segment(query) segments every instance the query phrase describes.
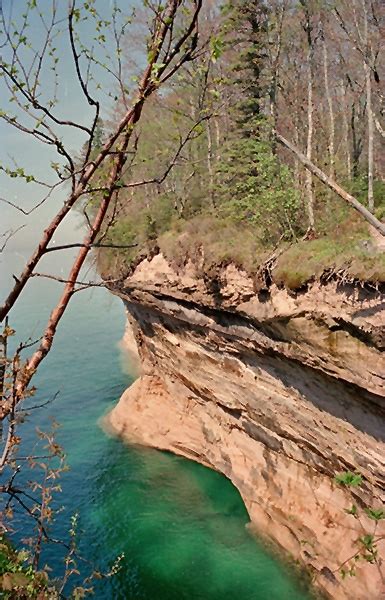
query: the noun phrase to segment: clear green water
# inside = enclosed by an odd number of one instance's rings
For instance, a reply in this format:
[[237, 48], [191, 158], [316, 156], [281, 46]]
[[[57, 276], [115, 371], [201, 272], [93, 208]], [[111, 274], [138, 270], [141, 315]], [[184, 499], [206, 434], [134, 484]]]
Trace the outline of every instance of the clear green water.
[[[114, 403], [131, 380], [124, 370], [118, 344], [124, 330], [124, 311], [120, 301], [101, 289], [76, 295], [59, 331], [54, 349], [36, 378], [40, 400], [50, 397], [59, 389], [59, 396], [55, 402], [34, 417], [24, 428], [26, 451], [35, 443], [35, 425], [48, 426], [51, 414], [60, 422], [59, 439], [66, 449], [71, 470], [62, 478], [63, 491], [57, 502], [66, 508], [57, 517], [54, 535], [65, 537], [68, 531], [70, 514], [80, 512], [81, 554], [101, 569], [105, 569], [124, 551], [123, 567], [117, 576], [97, 583], [94, 594], [97, 599], [186, 600], [304, 600], [309, 598], [298, 581], [249, 534], [246, 528], [248, 517], [238, 492], [224, 477], [192, 462], [150, 449], [129, 447], [105, 434], [97, 422]], [[25, 337], [37, 334], [58, 291], [57, 284], [50, 282], [33, 282], [14, 314], [13, 324]], [[45, 556], [54, 567], [54, 576], [63, 572], [63, 551], [59, 546], [48, 546]], [[25, 516], [19, 514], [16, 518], [19, 539], [31, 532], [31, 524]], [[1, 284], [3, 292], [10, 271], [17, 272], [13, 260], [0, 264]]]

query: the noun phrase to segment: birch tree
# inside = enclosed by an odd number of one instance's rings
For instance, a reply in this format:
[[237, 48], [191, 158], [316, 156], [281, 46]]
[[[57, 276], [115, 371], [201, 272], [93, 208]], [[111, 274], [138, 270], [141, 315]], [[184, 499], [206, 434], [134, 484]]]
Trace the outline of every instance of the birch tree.
[[[306, 36], [307, 51], [306, 55], [307, 67], [307, 133], [306, 156], [310, 162], [313, 156], [314, 115], [314, 101], [313, 97], [314, 77], [314, 28], [312, 22], [311, 8], [309, 4], [309, 0], [300, 0], [301, 5], [304, 13], [304, 29]], [[309, 229], [310, 236], [315, 230], [314, 203], [314, 192], [312, 174], [309, 170], [306, 173], [305, 185], [306, 185], [307, 206]]]
[[329, 60], [327, 44], [324, 28], [326, 24], [323, 24], [321, 33], [323, 60], [323, 68], [325, 92], [327, 101], [329, 116], [329, 139], [328, 143], [329, 161], [329, 175], [333, 180], [335, 177], [335, 120], [333, 102], [330, 86], [329, 65]]

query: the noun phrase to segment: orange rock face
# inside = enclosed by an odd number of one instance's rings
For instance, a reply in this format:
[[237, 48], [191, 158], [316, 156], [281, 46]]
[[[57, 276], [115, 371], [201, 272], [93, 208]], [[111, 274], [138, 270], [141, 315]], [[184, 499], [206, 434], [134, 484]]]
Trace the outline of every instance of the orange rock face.
[[[255, 291], [252, 279], [232, 266], [222, 270], [214, 282], [207, 282], [190, 263], [182, 273], [175, 272], [159, 254], [150, 261], [144, 260], [121, 288], [114, 290], [125, 302], [141, 365], [140, 377], [125, 393], [109, 417], [111, 426], [129, 441], [175, 452], [222, 472], [240, 491], [256, 531], [274, 542], [309, 569], [316, 585], [331, 598], [346, 600], [378, 600], [385, 597], [384, 566], [357, 561], [355, 577], [341, 578], [340, 569], [358, 549], [357, 540], [365, 531], [373, 531], [373, 523], [364, 513], [364, 507], [383, 507], [385, 494], [385, 296], [379, 292], [350, 284], [316, 283], [300, 293], [290, 294], [273, 286], [262, 295]], [[334, 474], [345, 471], [358, 471], [364, 476], [364, 485], [353, 494], [334, 484]], [[359, 520], [343, 511], [356, 503], [361, 516]], [[377, 525], [376, 536], [385, 535], [384, 520]], [[378, 542], [379, 556], [385, 557], [385, 542]], [[127, 334], [131, 348], [133, 337]]]

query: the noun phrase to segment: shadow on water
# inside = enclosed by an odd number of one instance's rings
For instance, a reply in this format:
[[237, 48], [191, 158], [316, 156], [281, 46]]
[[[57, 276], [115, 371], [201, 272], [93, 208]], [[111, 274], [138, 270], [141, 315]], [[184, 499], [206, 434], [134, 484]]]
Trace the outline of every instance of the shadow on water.
[[[125, 446], [117, 439], [107, 436], [98, 425], [98, 420], [110, 408], [131, 380], [121, 369], [118, 342], [124, 330], [124, 312], [122, 303], [102, 289], [77, 294], [59, 330], [53, 350], [36, 378], [40, 401], [50, 397], [60, 390], [58, 399], [42, 412], [33, 415], [24, 428], [24, 452], [31, 451], [36, 440], [35, 427], [48, 428], [51, 415], [61, 423], [57, 439], [65, 448], [71, 470], [62, 479], [62, 491], [56, 505], [66, 507], [59, 514], [53, 529], [54, 536], [68, 539], [70, 516], [77, 512], [80, 516], [80, 548], [82, 556], [102, 570], [110, 568], [117, 556], [124, 552], [121, 571], [114, 577], [95, 582], [96, 600], [232, 600], [236, 596], [237, 600], [305, 600], [310, 598], [297, 580], [246, 531], [248, 516], [238, 492], [225, 477], [188, 460], [150, 449]], [[39, 286], [31, 287], [15, 313], [13, 326], [27, 338], [43, 323], [52, 295], [58, 292], [49, 282], [39, 282]], [[54, 569], [53, 576], [62, 574], [64, 553], [60, 546], [52, 545], [46, 548], [44, 557]], [[31, 533], [32, 523], [21, 513], [17, 518], [19, 541]]]

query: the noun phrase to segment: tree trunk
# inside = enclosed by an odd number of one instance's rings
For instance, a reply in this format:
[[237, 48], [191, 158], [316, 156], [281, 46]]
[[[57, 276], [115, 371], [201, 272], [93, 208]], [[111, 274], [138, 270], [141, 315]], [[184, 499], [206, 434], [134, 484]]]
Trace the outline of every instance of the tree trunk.
[[110, 203], [112, 196], [116, 193], [114, 185], [121, 175], [126, 159], [126, 152], [129, 141], [131, 137], [131, 129], [128, 129], [124, 135], [124, 139], [118, 153], [113, 167], [111, 171], [104, 195], [89, 232], [84, 239], [82, 248], [80, 249], [69, 274], [68, 279], [61, 297], [57, 305], [52, 312], [42, 339], [40, 345], [28, 361], [25, 373], [18, 383], [18, 387], [21, 395], [24, 391], [26, 386], [39, 365], [51, 348], [57, 327], [66, 309], [75, 290], [75, 286], [81, 269], [96, 238], [100, 231]]
[[365, 63], [366, 92], [367, 106], [368, 132], [368, 206], [370, 211], [374, 213], [374, 194], [373, 190], [374, 172], [374, 124], [372, 108], [372, 95], [371, 72], [370, 67]]
[[207, 165], [209, 177], [209, 193], [211, 208], [215, 210], [214, 187], [213, 159], [213, 148], [211, 128], [210, 120], [208, 120], [207, 125]]
[[[300, 110], [299, 87], [299, 75], [295, 79], [295, 113], [293, 121], [294, 129], [294, 140], [297, 147], [301, 147], [300, 136], [300, 130], [299, 126], [300, 122]], [[294, 160], [294, 182], [296, 190], [298, 191], [301, 197], [301, 201], [303, 198], [303, 192], [301, 184], [301, 174], [300, 163], [297, 157], [295, 155]]]
[[269, 92], [270, 112], [272, 123], [272, 135], [271, 137], [272, 151], [275, 156], [276, 152], [276, 138], [275, 133], [277, 125], [278, 114], [277, 97], [277, 93], [279, 81], [280, 59], [282, 44], [282, 40], [283, 22], [286, 9], [286, 1], [282, 6], [278, 7], [277, 24], [277, 35], [275, 43], [269, 44], [274, 46], [275, 55], [271, 52], [271, 68], [272, 72]]
[[328, 64], [328, 58], [327, 47], [326, 42], [324, 37], [323, 39], [323, 57], [324, 75], [324, 79], [325, 89], [329, 113], [329, 142], [328, 146], [329, 154], [329, 174], [332, 179], [336, 178], [335, 177], [335, 121], [334, 114], [332, 97], [330, 91], [329, 79]]
[[353, 177], [357, 178], [359, 174], [359, 168], [360, 158], [362, 151], [362, 140], [357, 131], [356, 124], [356, 106], [353, 101], [351, 109], [351, 118], [352, 144], [353, 148], [352, 155], [352, 169]]
[[367, 11], [366, 0], [362, 0], [364, 15], [364, 38], [366, 58], [364, 61], [364, 67], [366, 87], [367, 120], [368, 126], [368, 203], [368, 207], [371, 212], [374, 212], [373, 178], [374, 174], [374, 125], [372, 105], [372, 93], [371, 70], [369, 65], [370, 49], [368, 30], [368, 15]]
[[[6, 319], [3, 332], [0, 336], [0, 403], [3, 399], [4, 390], [6, 369], [7, 363], [7, 337], [5, 329], [8, 327], [8, 322]], [[1, 439], [2, 430], [0, 425], [0, 437]]]
[[[313, 147], [313, 134], [314, 124], [313, 115], [314, 111], [313, 90], [314, 75], [313, 72], [313, 55], [314, 51], [313, 44], [311, 17], [307, 0], [301, 0], [305, 15], [306, 20], [305, 27], [308, 48], [307, 53], [307, 68], [308, 72], [307, 79], [307, 139], [306, 156], [309, 161], [312, 161]], [[314, 212], [314, 193], [312, 175], [311, 171], [307, 170], [306, 174], [305, 183], [307, 199], [307, 209], [308, 215], [309, 231], [314, 231], [315, 227]]]
[[284, 137], [277, 133], [277, 140], [294, 154], [298, 158], [308, 171], [314, 175], [350, 205], [362, 215], [379, 233], [385, 237], [385, 225], [380, 221], [364, 206], [354, 197], [346, 191], [320, 169], [294, 146]]
[[385, 131], [382, 126], [378, 118], [373, 114], [374, 120], [375, 125], [379, 134], [384, 138], [385, 138]]
[[347, 178], [350, 182], [352, 178], [351, 150], [350, 146], [349, 131], [349, 125], [347, 113], [348, 113], [348, 102], [346, 98], [346, 89], [342, 82], [340, 87], [341, 99], [342, 115], [343, 127], [343, 138], [345, 147], [346, 163]]

